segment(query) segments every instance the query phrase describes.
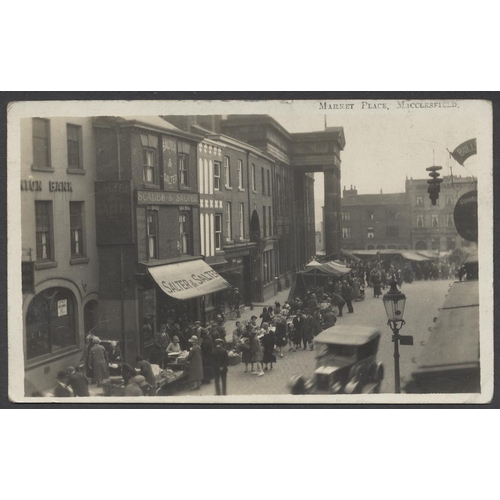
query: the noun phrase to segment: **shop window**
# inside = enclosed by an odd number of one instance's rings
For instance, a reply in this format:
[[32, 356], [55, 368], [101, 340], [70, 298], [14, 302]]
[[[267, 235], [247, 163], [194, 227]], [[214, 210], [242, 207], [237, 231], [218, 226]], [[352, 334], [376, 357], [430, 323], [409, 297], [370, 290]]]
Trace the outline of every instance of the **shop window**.
[[239, 235], [240, 239], [244, 239], [245, 235], [244, 230], [244, 203], [240, 203], [239, 206], [238, 216], [239, 230]]
[[423, 196], [417, 196], [416, 199], [416, 205], [419, 206], [423, 206], [424, 204], [423, 200]]
[[215, 160], [213, 164], [214, 180], [214, 190], [220, 190], [221, 184], [221, 163], [219, 162], [215, 162]]
[[424, 216], [422, 215], [417, 215], [417, 228], [423, 228], [424, 226]]
[[231, 187], [230, 162], [230, 161], [229, 157], [225, 156], [224, 159], [224, 179], [226, 189]]
[[84, 237], [84, 202], [70, 202], [70, 229], [71, 251], [71, 257], [81, 257], [85, 256]]
[[67, 144], [68, 164], [68, 168], [73, 169], [79, 169], [83, 168], [82, 157], [82, 134], [81, 127], [75, 125], [67, 124]]
[[152, 184], [157, 184], [157, 170], [156, 151], [152, 149], [144, 148], [143, 151], [143, 181]]
[[188, 186], [188, 156], [184, 154], [179, 154], [178, 159], [179, 182], [180, 186]]
[[232, 238], [231, 223], [231, 204], [230, 202], [226, 202], [225, 207], [225, 224], [226, 224], [225, 228], [225, 232], [226, 240], [231, 240]]
[[387, 232], [387, 237], [398, 237], [399, 235], [399, 227], [397, 226], [387, 226], [386, 230]]
[[351, 238], [351, 228], [349, 227], [342, 227], [342, 237], [345, 238]]
[[147, 245], [148, 259], [158, 259], [158, 214], [156, 210], [147, 210]]
[[50, 124], [49, 120], [40, 118], [33, 118], [32, 122], [33, 156], [33, 166], [37, 168], [46, 169], [50, 169]]
[[77, 343], [74, 297], [69, 290], [62, 288], [51, 288], [35, 296], [31, 302], [27, 312], [26, 321], [26, 351], [27, 359], [33, 359], [42, 355], [53, 354], [66, 348], [78, 345]]
[[54, 261], [53, 242], [53, 226], [52, 203], [51, 201], [35, 201], [36, 221], [36, 251], [37, 261]]
[[243, 179], [244, 178], [243, 171], [243, 162], [242, 160], [238, 160], [238, 187], [239, 189], [243, 189], [244, 188], [244, 184]]
[[179, 250], [181, 254], [190, 254], [191, 250], [191, 242], [190, 233], [191, 235], [190, 226], [190, 212], [181, 212], [179, 215], [180, 240]]

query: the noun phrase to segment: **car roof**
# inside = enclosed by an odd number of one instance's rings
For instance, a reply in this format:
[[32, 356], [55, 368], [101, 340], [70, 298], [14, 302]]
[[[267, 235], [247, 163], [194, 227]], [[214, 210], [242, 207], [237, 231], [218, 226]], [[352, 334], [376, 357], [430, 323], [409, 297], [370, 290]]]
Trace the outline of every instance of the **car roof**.
[[315, 343], [339, 344], [346, 345], [362, 345], [372, 340], [380, 335], [380, 331], [376, 328], [363, 326], [349, 325], [337, 325], [339, 326], [334, 326], [327, 329], [318, 334], [315, 339]]

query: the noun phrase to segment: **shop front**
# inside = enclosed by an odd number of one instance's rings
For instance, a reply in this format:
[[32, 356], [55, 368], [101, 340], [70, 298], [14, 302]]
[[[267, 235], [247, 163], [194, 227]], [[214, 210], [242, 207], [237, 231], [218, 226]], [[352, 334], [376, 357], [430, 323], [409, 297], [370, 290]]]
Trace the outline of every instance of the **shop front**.
[[140, 334], [141, 352], [148, 357], [152, 350], [155, 332], [159, 331], [162, 324], [173, 325], [178, 324], [182, 333], [186, 336], [189, 332], [189, 326], [199, 319], [204, 325], [207, 321], [206, 309], [213, 303], [215, 297], [231, 285], [203, 260], [197, 256], [184, 261], [158, 265], [143, 264], [145, 273], [141, 273], [139, 290]]

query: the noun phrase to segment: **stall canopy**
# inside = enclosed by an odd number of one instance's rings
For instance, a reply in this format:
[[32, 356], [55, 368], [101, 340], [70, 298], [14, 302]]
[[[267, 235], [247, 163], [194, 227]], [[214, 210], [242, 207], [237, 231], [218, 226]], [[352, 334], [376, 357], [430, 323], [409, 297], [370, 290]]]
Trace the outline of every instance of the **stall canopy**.
[[230, 287], [230, 284], [225, 280], [214, 270], [202, 260], [194, 260], [183, 262], [148, 268], [149, 272], [158, 285], [165, 293], [174, 298], [180, 300], [185, 300], [217, 292]]
[[307, 270], [316, 268], [321, 267], [322, 264], [314, 259], [313, 258], [305, 267]]
[[359, 262], [361, 259], [350, 252], [345, 250], [341, 250], [341, 254], [345, 257], [346, 257], [356, 262]]
[[418, 254], [419, 253], [409, 252], [401, 252], [401, 256], [405, 259], [416, 262], [427, 261], [430, 259], [428, 258]]
[[304, 272], [303, 274], [323, 274], [337, 276], [341, 276], [347, 274], [352, 270], [348, 267], [334, 261], [330, 261], [311, 268]]

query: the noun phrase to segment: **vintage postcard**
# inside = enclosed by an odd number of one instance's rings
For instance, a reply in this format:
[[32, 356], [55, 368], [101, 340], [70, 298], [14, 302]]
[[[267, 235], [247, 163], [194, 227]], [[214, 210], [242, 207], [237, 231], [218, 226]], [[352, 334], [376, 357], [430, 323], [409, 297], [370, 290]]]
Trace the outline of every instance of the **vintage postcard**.
[[10, 400], [20, 402], [97, 402], [333, 404], [340, 403], [488, 403], [493, 395], [493, 166], [491, 102], [478, 100], [350, 100], [242, 101], [121, 101], [13, 102], [8, 109], [8, 343]]

